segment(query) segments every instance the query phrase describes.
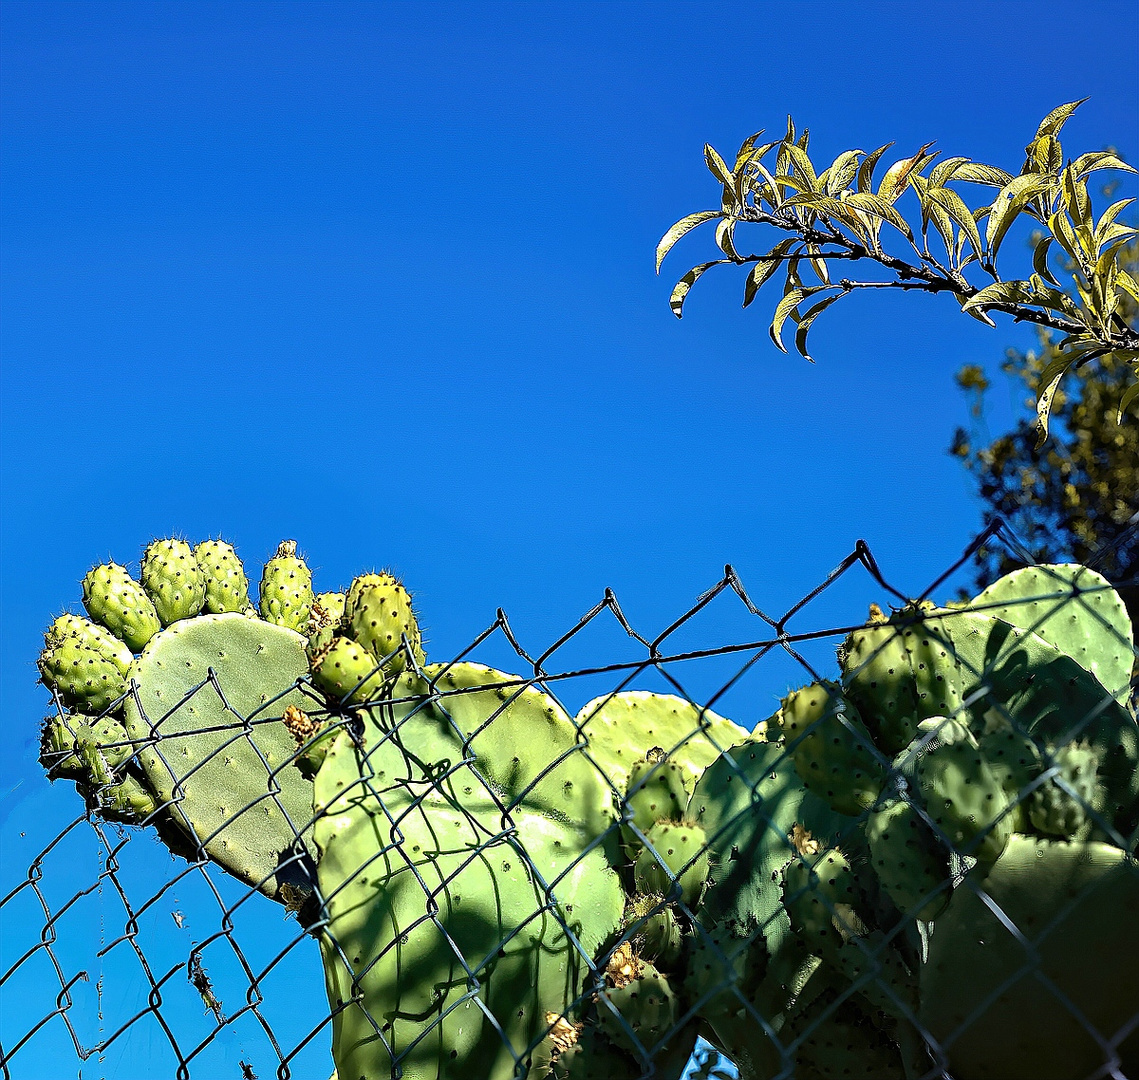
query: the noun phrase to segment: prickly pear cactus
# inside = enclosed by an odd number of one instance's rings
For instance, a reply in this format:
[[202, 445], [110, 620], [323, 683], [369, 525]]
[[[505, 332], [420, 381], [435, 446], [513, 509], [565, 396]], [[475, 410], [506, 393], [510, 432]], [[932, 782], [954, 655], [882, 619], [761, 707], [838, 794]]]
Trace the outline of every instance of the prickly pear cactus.
[[125, 643], [136, 654], [162, 627], [153, 603], [140, 584], [131, 578], [125, 567], [112, 562], [93, 568], [84, 578], [82, 584], [84, 605], [93, 620], [100, 624]]
[[202, 575], [205, 589], [204, 612], [212, 614], [220, 614], [230, 612], [242, 612], [250, 609], [249, 584], [243, 566], [232, 545], [219, 539], [203, 541], [194, 548], [194, 556]]
[[145, 549], [141, 563], [141, 579], [144, 590], [151, 599], [163, 626], [199, 614], [205, 604], [206, 590], [206, 577], [199, 565], [191, 546], [182, 539], [153, 540]]
[[264, 566], [260, 589], [260, 614], [265, 621], [305, 634], [314, 598], [311, 572], [304, 560], [297, 555], [297, 541], [285, 540], [280, 543], [276, 553]]

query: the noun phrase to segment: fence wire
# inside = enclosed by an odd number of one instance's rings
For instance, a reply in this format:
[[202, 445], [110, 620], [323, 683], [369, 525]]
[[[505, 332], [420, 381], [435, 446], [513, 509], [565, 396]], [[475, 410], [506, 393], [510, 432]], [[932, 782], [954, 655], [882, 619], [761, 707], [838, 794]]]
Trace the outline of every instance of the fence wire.
[[[302, 673], [255, 703], [211, 664], [186, 677], [175, 696], [150, 696], [136, 683], [100, 717], [131, 716], [129, 737], [55, 702], [43, 753], [54, 779], [75, 780], [84, 801], [0, 900], [0, 1073], [6, 1078], [55, 1076], [68, 1060], [85, 1076], [158, 1075], [304, 1078], [357, 1077], [707, 1077], [1108, 1078], [1139, 1077], [1139, 779], [1131, 638], [1102, 586], [1043, 571], [1034, 588], [954, 608], [924, 609], [983, 542], [1026, 556], [999, 521], [917, 598], [888, 583], [863, 542], [817, 587], [777, 617], [757, 605], [732, 569], [658, 636], [641, 636], [610, 592], [547, 650], [531, 656], [503, 614], [448, 664], [424, 666], [406, 638], [333, 700]], [[788, 624], [853, 570], [867, 573], [899, 614], [801, 631]], [[700, 641], [698, 614], [720, 596], [738, 601], [757, 633], [729, 643]], [[622, 660], [564, 666], [561, 660], [603, 623], [623, 634]], [[895, 700], [889, 682], [899, 655], [909, 658], [917, 699]], [[946, 649], [968, 688], [955, 697], [941, 685]], [[799, 690], [771, 712], [769, 671]], [[509, 658], [518, 675], [474, 664], [485, 654]], [[405, 675], [365, 695], [398, 656]], [[54, 815], [70, 793], [50, 790]]]

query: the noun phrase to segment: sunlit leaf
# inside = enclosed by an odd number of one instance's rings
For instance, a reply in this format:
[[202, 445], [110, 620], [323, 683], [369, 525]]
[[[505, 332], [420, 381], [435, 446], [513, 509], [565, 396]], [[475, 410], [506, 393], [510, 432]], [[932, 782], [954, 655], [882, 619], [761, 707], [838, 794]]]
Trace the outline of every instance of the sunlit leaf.
[[774, 343], [783, 352], [787, 351], [781, 339], [782, 327], [788, 317], [792, 315], [799, 303], [807, 297], [826, 288], [826, 286], [816, 286], [812, 287], [796, 287], [789, 290], [780, 301], [776, 308], [771, 325], [768, 332]]
[[[1047, 440], [1048, 434], [1048, 423], [1051, 406], [1059, 383], [1071, 363], [1071, 360], [1061, 359], [1050, 364], [1044, 373], [1041, 383], [1043, 387], [1038, 397], [1037, 408], [1038, 437], [1034, 449], [1039, 450]], [[1057, 372], [1052, 371], [1062, 364]]]
[[[761, 158], [779, 143], [769, 142], [757, 148], [753, 148], [750, 154], [741, 161], [737, 161], [734, 177], [734, 186], [737, 202], [742, 205], [745, 197], [745, 190], [754, 180], [754, 173], [770, 176], [761, 163]], [[762, 192], [757, 192], [762, 196]]]
[[1117, 424], [1121, 424], [1125, 413], [1133, 401], [1139, 397], [1139, 381], [1136, 381], [1125, 390], [1120, 400], [1117, 417]]
[[978, 228], [971, 212], [960, 197], [957, 192], [952, 189], [943, 187], [939, 189], [929, 189], [928, 196], [944, 209], [964, 232], [977, 255], [981, 255], [983, 250]]
[[860, 192], [852, 195], [843, 201], [845, 205], [854, 207], [887, 221], [901, 232], [912, 242], [913, 236], [910, 226], [892, 204], [875, 194], [868, 192]]
[[674, 224], [666, 233], [657, 245], [656, 254], [656, 270], [658, 274], [664, 259], [674, 244], [689, 231], [707, 221], [721, 217], [720, 211], [702, 211], [687, 216]]
[[858, 171], [859, 159], [863, 152], [857, 149], [846, 151], [836, 157], [834, 161], [825, 173], [826, 179], [824, 190], [827, 195], [836, 196], [848, 187]]
[[1047, 260], [1050, 246], [1055, 238], [1049, 235], [1042, 238], [1034, 248], [1033, 259], [1034, 271], [1045, 280], [1058, 287], [1060, 283], [1055, 278], [1049, 269]]
[[1085, 98], [1061, 105], [1052, 110], [1041, 122], [1034, 138], [1034, 142], [1044, 136], [1056, 136], [1072, 113], [1089, 98]]
[[1053, 135], [1046, 135], [1038, 138], [1029, 147], [1030, 155], [1035, 165], [1035, 172], [1040, 173], [1057, 172], [1063, 165], [1062, 147], [1060, 141]]
[[773, 210], [777, 210], [782, 204], [783, 197], [780, 185], [763, 164], [757, 160], [752, 164], [758, 175], [763, 177], [766, 183], [762, 185], [754, 185], [754, 190], [761, 198], [765, 198], [771, 206]]
[[678, 319], [682, 317], [682, 310], [685, 299], [694, 283], [712, 266], [729, 262], [727, 259], [718, 259], [698, 265], [685, 274], [677, 283], [672, 292], [669, 302], [671, 309]]
[[932, 187], [941, 187], [954, 177], [955, 171], [971, 160], [960, 156], [946, 159], [938, 163], [930, 173], [929, 182]]
[[1108, 227], [1113, 223], [1120, 212], [1135, 200], [1132, 198], [1128, 198], [1116, 202], [1110, 205], [1101, 216], [1095, 227], [1094, 236], [1097, 247], [1102, 243]]
[[905, 189], [908, 177], [913, 170], [933, 158], [926, 153], [933, 142], [922, 146], [916, 154], [909, 158], [899, 160], [890, 166], [880, 185], [877, 193], [878, 197], [892, 203], [900, 196]]
[[734, 231], [737, 219], [731, 218], [721, 219], [716, 229], [715, 240], [718, 247], [733, 261], [740, 261], [740, 257], [734, 246]]
[[1099, 151], [1082, 155], [1073, 162], [1071, 167], [1080, 178], [1084, 178], [1093, 171], [1107, 168], [1133, 172], [1137, 171], [1134, 167], [1118, 158], [1115, 154], [1105, 151]]
[[1109, 268], [1114, 267], [1118, 270], [1118, 249], [1129, 241], [1135, 230], [1123, 230], [1124, 234], [1105, 244], [1098, 256], [1093, 274], [1096, 278], [1103, 278], [1108, 274]]
[[1065, 169], [1063, 176], [1062, 198], [1064, 206], [1076, 227], [1085, 226], [1090, 227], [1092, 223], [1091, 205], [1085, 181], [1076, 179], [1073, 170]]
[[1037, 194], [1049, 188], [1049, 178], [1032, 175], [1021, 175], [1014, 178], [998, 192], [991, 207], [988, 219], [986, 239], [989, 260], [994, 260], [1000, 244], [1015, 218], [1029, 200]]
[[1032, 290], [1030, 284], [1024, 281], [1005, 281], [991, 284], [980, 290], [962, 304], [962, 311], [976, 310], [996, 304], [1012, 305], [1032, 302]]
[[748, 137], [741, 145], [737, 153], [735, 165], [732, 171], [733, 175], [737, 175], [740, 171], [753, 151], [756, 141], [763, 132], [763, 128], [761, 130]]
[[1138, 230], [1116, 223], [1111, 223], [1101, 236], [1098, 232], [1093, 237], [1093, 252], [1098, 253], [1105, 245], [1114, 244], [1120, 240], [1126, 240], [1139, 234]]
[[1089, 255], [1084, 252], [1079, 239], [1062, 209], [1055, 212], [1048, 220], [1049, 229], [1067, 253], [1086, 273], [1090, 272], [1091, 262]]
[[969, 162], [954, 171], [953, 180], [960, 181], [978, 183], [998, 188], [1008, 185], [1013, 179], [1012, 175], [997, 167], [976, 162]]
[[1117, 286], [1126, 292], [1139, 304], [1139, 285], [1129, 272], [1121, 268], [1116, 282]]
[[704, 153], [706, 165], [712, 173], [724, 186], [727, 191], [731, 191], [733, 187], [733, 177], [727, 166], [716, 150], [709, 144], [705, 144]]
[[807, 350], [807, 338], [811, 325], [819, 314], [839, 299], [849, 294], [849, 290], [843, 290], [821, 300], [806, 311], [798, 322], [795, 338], [795, 344], [798, 352], [811, 363], [815, 362]]
[[862, 192], [869, 191], [872, 186], [873, 174], [877, 163], [881, 157], [894, 143], [890, 142], [879, 147], [868, 155], [859, 166], [857, 178], [857, 191]]
[[801, 179], [807, 190], [812, 191], [818, 191], [819, 187], [817, 177], [812, 162], [804, 149], [797, 145], [791, 144], [787, 149], [789, 159], [796, 173]]
[[1032, 282], [1031, 297], [1030, 302], [1057, 312], [1077, 321], [1083, 321], [1084, 315], [1067, 294], [1057, 289], [1046, 287], [1038, 276], [1036, 281]]
[[796, 238], [792, 237], [784, 240], [777, 244], [768, 255], [758, 260], [752, 268], [745, 281], [744, 299], [743, 304], [745, 308], [751, 304], [760, 288], [785, 262], [784, 257], [797, 242]]

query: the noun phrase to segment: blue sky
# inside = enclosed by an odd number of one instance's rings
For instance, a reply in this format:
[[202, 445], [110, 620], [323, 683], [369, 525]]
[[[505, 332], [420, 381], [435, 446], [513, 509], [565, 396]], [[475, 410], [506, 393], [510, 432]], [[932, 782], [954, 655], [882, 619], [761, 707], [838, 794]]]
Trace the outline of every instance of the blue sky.
[[[72, 792], [48, 788], [35, 761], [36, 725], [47, 703], [33, 664], [50, 616], [78, 606], [80, 577], [95, 561], [135, 561], [151, 536], [224, 537], [235, 543], [254, 576], [282, 537], [296, 537], [325, 589], [377, 565], [395, 568], [416, 595], [434, 658], [456, 655], [502, 610], [530, 653], [541, 653], [612, 587], [636, 630], [655, 637], [733, 563], [756, 603], [776, 615], [813, 587], [864, 537], [890, 580], [915, 595], [957, 558], [976, 530], [981, 508], [967, 476], [945, 450], [967, 410], [951, 376], [963, 362], [997, 366], [1005, 346], [1034, 340], [1026, 327], [983, 328], [941, 297], [852, 297], [819, 320], [811, 334], [816, 365], [776, 352], [765, 334], [774, 294], [741, 311], [742, 274], [725, 269], [700, 281], [679, 324], [666, 304], [674, 279], [714, 253], [710, 234], [687, 237], [655, 277], [652, 252], [662, 232], [683, 214], [717, 205], [718, 191], [701, 160], [705, 140], [727, 156], [757, 127], [779, 134], [788, 112], [811, 129], [816, 158], [892, 140], [907, 154], [926, 142], [1016, 171], [1038, 120], [1059, 102], [1090, 96], [1064, 131], [1072, 153], [1113, 144], [1130, 161], [1139, 157], [1135, 64], [1139, 9], [1133, 2], [1060, 2], [671, 4], [9, 3], [3, 13], [2, 557], [4, 754], [0, 758], [4, 892], [77, 804]], [[723, 710], [753, 722], [765, 716], [798, 672], [774, 658], [733, 691]], [[678, 646], [707, 647], [764, 636], [755, 619], [728, 598], [679, 635]], [[799, 630], [856, 620], [882, 593], [862, 574], [802, 614]], [[630, 658], [628, 638], [609, 627], [582, 635], [551, 668]], [[738, 666], [689, 671], [692, 694], [708, 698]], [[993, 392], [992, 430], [1005, 429], [1020, 394]], [[26, 1075], [53, 1075], [59, 1059], [31, 1057]], [[501, 638], [475, 655], [510, 667]], [[573, 707], [600, 688], [566, 689]]]

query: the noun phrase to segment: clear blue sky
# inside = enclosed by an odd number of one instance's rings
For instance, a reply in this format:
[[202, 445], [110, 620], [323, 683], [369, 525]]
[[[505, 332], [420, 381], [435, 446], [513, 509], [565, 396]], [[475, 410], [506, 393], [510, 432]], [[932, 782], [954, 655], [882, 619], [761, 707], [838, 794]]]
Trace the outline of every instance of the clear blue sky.
[[[814, 364], [776, 352], [765, 334], [773, 296], [741, 311], [742, 274], [727, 269], [702, 279], [678, 324], [666, 304], [673, 280], [714, 253], [710, 235], [693, 234], [653, 276], [655, 241], [682, 214], [719, 204], [700, 152], [708, 140], [727, 156], [757, 127], [780, 133], [788, 112], [811, 129], [817, 158], [893, 140], [907, 153], [926, 142], [1016, 171], [1038, 120], [1059, 102], [1091, 96], [1064, 131], [1073, 153], [1113, 144], [1131, 161], [1139, 158], [1136, 80], [1139, 5], [1129, 2], [847, 3], [668, 4], [66, 3], [7, 1], [3, 9], [2, 656], [3, 893], [77, 803], [67, 784], [49, 789], [35, 760], [36, 727], [47, 700], [33, 666], [49, 617], [79, 603], [79, 579], [94, 561], [135, 561], [151, 536], [227, 537], [257, 574], [281, 537], [298, 538], [325, 589], [377, 565], [394, 567], [417, 596], [434, 658], [454, 656], [504, 608], [522, 645], [540, 653], [611, 588], [642, 635], [658, 634], [732, 563], [758, 604], [776, 615], [811, 588], [864, 537], [891, 579], [916, 594], [962, 553], [981, 517], [969, 480], [945, 449], [967, 411], [951, 375], [964, 362], [996, 366], [1006, 345], [1031, 343], [1031, 330], [1004, 322], [994, 332], [960, 315], [949, 300], [906, 295], [847, 299], [813, 329]], [[767, 714], [796, 672], [774, 661], [735, 690], [725, 710], [753, 723]], [[706, 647], [763, 636], [737, 603], [716, 604], [682, 642]], [[864, 576], [803, 616], [799, 629], [858, 618], [880, 593]], [[623, 634], [599, 632], [566, 651], [564, 667], [630, 656]], [[31, 1056], [25, 1075], [58, 1076], [75, 1058]], [[993, 430], [1003, 430], [1019, 395], [994, 392]], [[710, 695], [730, 671], [692, 671], [693, 694]], [[102, 1065], [108, 1075], [137, 1076], [123, 1055]], [[508, 666], [505, 649], [491, 642], [478, 656]]]

